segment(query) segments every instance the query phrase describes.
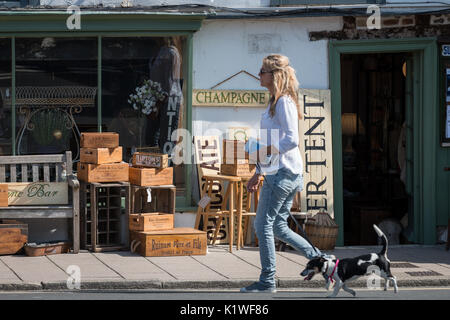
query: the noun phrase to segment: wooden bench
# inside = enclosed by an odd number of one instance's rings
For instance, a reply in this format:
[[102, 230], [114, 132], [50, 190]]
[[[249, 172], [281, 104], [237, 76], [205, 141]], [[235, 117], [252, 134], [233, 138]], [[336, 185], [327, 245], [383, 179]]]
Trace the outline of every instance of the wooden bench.
[[80, 248], [79, 235], [80, 230], [79, 201], [79, 182], [72, 172], [72, 155], [69, 150], [63, 154], [41, 155], [7, 156], [0, 156], [0, 183], [41, 182], [66, 182], [68, 185], [68, 203], [59, 205], [55, 204], [33, 205], [13, 205], [6, 207], [0, 207], [0, 219], [7, 218], [7, 219], [50, 218], [68, 218], [73, 219], [73, 253], [78, 253]]

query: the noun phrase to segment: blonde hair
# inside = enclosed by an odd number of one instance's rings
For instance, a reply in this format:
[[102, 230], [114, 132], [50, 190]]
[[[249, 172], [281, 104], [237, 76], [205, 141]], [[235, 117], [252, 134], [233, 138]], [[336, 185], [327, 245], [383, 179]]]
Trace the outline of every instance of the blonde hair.
[[302, 118], [298, 96], [299, 83], [297, 79], [295, 70], [289, 64], [289, 58], [285, 56], [277, 54], [273, 54], [263, 58], [263, 68], [266, 70], [271, 72], [273, 77], [273, 89], [274, 95], [270, 98], [271, 105], [269, 111], [271, 117], [275, 116], [275, 110], [276, 104], [279, 98], [284, 95], [290, 96], [295, 103], [297, 108], [298, 118]]

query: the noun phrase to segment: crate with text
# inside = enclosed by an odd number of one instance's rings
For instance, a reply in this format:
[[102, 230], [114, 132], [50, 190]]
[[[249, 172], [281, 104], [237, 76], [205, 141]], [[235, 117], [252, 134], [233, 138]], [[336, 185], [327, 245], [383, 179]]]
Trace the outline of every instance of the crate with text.
[[8, 205], [8, 193], [9, 189], [8, 188], [8, 184], [0, 184], [0, 207], [7, 207]]
[[151, 153], [137, 152], [133, 154], [132, 162], [132, 166], [135, 167], [160, 168], [159, 169], [167, 168], [168, 166], [168, 156], [167, 154], [155, 153]]
[[123, 181], [125, 182], [129, 180], [129, 164], [123, 162], [119, 163], [101, 164], [79, 163], [77, 165], [77, 178], [82, 181], [89, 182], [114, 182]]
[[132, 252], [136, 252], [145, 257], [152, 256], [179, 256], [202, 255], [206, 255], [207, 251], [207, 247], [206, 232], [197, 230], [192, 228], [175, 228], [171, 230], [154, 231], [130, 232], [131, 250]]
[[157, 212], [152, 212], [154, 213], [149, 213], [129, 214], [129, 231], [151, 231], [170, 230], [174, 228], [174, 216], [173, 214]]

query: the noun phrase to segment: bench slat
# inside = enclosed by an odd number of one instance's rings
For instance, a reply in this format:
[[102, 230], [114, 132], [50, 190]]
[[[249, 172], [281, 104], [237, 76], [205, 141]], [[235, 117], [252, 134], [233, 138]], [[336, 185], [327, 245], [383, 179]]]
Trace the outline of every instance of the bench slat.
[[39, 165], [37, 164], [33, 164], [32, 166], [33, 178], [33, 182], [35, 182], [39, 181]]
[[0, 182], [5, 182], [6, 178], [5, 173], [5, 165], [1, 164], [3, 165], [0, 165]]
[[15, 164], [11, 164], [10, 167], [10, 181], [13, 182], [17, 182], [16, 177], [16, 166]]
[[21, 166], [22, 182], [28, 182], [28, 175], [27, 168], [27, 164], [22, 164]]
[[61, 180], [60, 181], [61, 171], [61, 166], [59, 164], [55, 164], [55, 182], [60, 182]]
[[65, 161], [65, 155], [31, 155], [25, 156], [27, 155], [23, 156], [1, 156], [0, 159], [0, 164], [24, 164], [45, 163], [61, 163]]
[[50, 182], [50, 173], [49, 164], [44, 164], [44, 182]]

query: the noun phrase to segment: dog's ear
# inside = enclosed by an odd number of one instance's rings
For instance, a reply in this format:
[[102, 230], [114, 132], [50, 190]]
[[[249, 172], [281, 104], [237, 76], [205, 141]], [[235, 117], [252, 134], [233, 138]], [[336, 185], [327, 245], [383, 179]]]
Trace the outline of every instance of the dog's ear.
[[323, 257], [320, 257], [320, 260], [319, 261], [323, 263], [327, 261], [328, 260]]

